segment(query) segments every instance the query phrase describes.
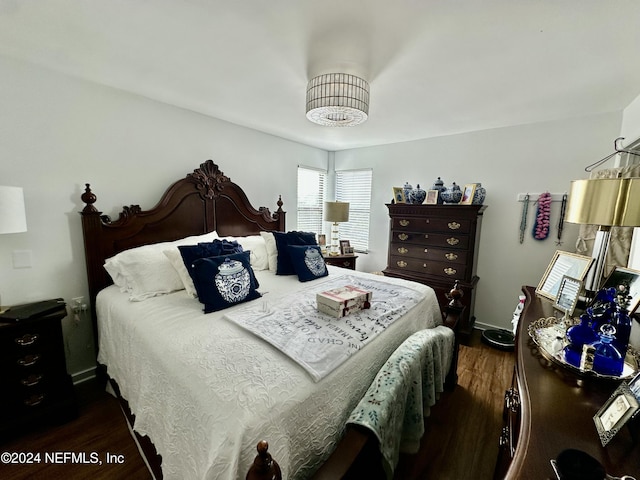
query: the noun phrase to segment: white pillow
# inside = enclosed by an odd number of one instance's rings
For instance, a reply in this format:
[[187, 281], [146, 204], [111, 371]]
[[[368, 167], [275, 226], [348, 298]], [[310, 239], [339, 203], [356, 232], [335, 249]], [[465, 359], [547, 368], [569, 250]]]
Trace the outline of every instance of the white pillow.
[[265, 240], [266, 250], [267, 250], [268, 264], [269, 270], [275, 273], [277, 268], [277, 259], [278, 255], [277, 246], [275, 241], [275, 237], [272, 232], [260, 232], [261, 237]]
[[183, 281], [163, 251], [169, 249], [176, 249], [180, 245], [196, 244], [202, 242], [211, 241], [218, 237], [215, 232], [202, 235], [189, 237], [172, 242], [165, 242], [137, 247], [124, 251], [106, 260], [104, 267], [110, 275], [115, 283], [121, 290], [129, 293], [129, 301], [141, 301], [154, 296], [166, 294], [184, 288]]
[[169, 260], [172, 266], [180, 278], [184, 289], [186, 290], [187, 294], [193, 298], [197, 298], [197, 295], [194, 283], [185, 265], [180, 251], [177, 246], [163, 251], [163, 253]]
[[237, 241], [244, 251], [250, 251], [250, 264], [254, 270], [269, 270], [269, 264], [266, 243], [263, 237], [259, 235], [251, 235], [253, 236], [239, 237], [225, 237], [223, 238], [229, 241]]

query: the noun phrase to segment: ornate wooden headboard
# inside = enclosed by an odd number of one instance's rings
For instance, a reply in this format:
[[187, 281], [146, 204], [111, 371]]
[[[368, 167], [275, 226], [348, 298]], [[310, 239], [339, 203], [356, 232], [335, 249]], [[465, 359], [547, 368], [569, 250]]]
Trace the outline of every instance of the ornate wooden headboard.
[[191, 173], [169, 186], [155, 207], [149, 210], [142, 210], [139, 205], [125, 206], [115, 222], [94, 207], [97, 198], [88, 184], [81, 198], [86, 205], [81, 213], [92, 316], [95, 323], [95, 299], [98, 292], [113, 282], [103, 266], [106, 259], [126, 249], [148, 244], [175, 240], [189, 236], [215, 231], [221, 236], [247, 236], [270, 230], [285, 231], [285, 213], [282, 209], [282, 199], [278, 199], [276, 212], [271, 214], [268, 208], [262, 207], [256, 210], [250, 203], [242, 188], [230, 180], [212, 160], [207, 160]]

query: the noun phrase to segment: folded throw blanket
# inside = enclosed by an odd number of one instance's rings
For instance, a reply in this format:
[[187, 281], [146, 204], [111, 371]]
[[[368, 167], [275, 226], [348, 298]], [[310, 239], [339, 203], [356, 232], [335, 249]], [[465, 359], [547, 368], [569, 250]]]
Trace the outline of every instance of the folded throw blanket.
[[383, 466], [388, 478], [391, 479], [399, 458], [400, 451], [407, 453], [414, 453], [418, 451], [420, 440], [424, 432], [424, 417], [429, 415], [430, 407], [434, 405], [439, 395], [444, 389], [444, 382], [452, 360], [455, 342], [453, 331], [445, 326], [439, 326], [435, 328], [423, 330], [412, 335], [398, 347], [378, 373], [365, 395], [349, 417], [347, 424], [356, 424], [368, 428], [378, 438], [383, 459]]

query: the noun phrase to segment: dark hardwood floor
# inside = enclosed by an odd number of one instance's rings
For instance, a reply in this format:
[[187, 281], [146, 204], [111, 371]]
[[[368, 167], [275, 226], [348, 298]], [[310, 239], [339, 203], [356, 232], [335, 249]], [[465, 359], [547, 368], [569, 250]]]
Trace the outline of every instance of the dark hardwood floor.
[[[445, 392], [427, 420], [425, 436], [418, 454], [402, 457], [395, 479], [491, 480], [498, 450], [498, 439], [502, 423], [502, 405], [505, 390], [510, 384], [514, 361], [513, 353], [490, 348], [481, 342], [479, 332], [475, 331], [467, 346], [461, 345], [458, 373], [460, 382], [453, 392]], [[0, 452], [28, 452], [41, 454], [41, 463], [28, 465], [0, 464], [0, 480], [43, 479], [52, 480], [117, 479], [147, 480], [151, 478], [130, 435], [118, 403], [113, 397], [97, 389], [94, 383], [86, 382], [76, 387], [80, 408], [79, 417], [69, 423], [30, 432], [10, 441], [0, 443]], [[44, 454], [57, 452], [84, 453], [89, 462], [94, 451], [102, 464], [80, 464], [67, 460], [62, 463], [45, 463]], [[111, 455], [112, 463], [107, 463], [107, 454]], [[61, 461], [65, 458], [58, 453], [56, 458]]]

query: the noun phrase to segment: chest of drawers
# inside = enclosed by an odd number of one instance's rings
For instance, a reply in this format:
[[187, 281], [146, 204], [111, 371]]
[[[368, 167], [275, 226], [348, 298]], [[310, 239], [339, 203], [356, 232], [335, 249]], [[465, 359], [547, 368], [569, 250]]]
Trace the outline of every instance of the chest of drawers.
[[38, 426], [50, 422], [59, 422], [72, 418], [76, 412], [75, 396], [71, 379], [67, 373], [61, 325], [61, 321], [66, 315], [66, 307], [62, 304], [60, 309], [40, 318], [15, 322], [0, 322], [0, 410], [0, 438], [6, 438], [34, 426]]
[[461, 300], [465, 308], [461, 321], [461, 333], [470, 335], [475, 320], [473, 309], [475, 297], [475, 287], [479, 279], [476, 274], [477, 254], [479, 242], [482, 214], [487, 207], [482, 205], [432, 205], [388, 204], [390, 222], [388, 260], [385, 275], [413, 280], [431, 286], [435, 290], [442, 309], [448, 302], [446, 295], [457, 281], [464, 294]]

